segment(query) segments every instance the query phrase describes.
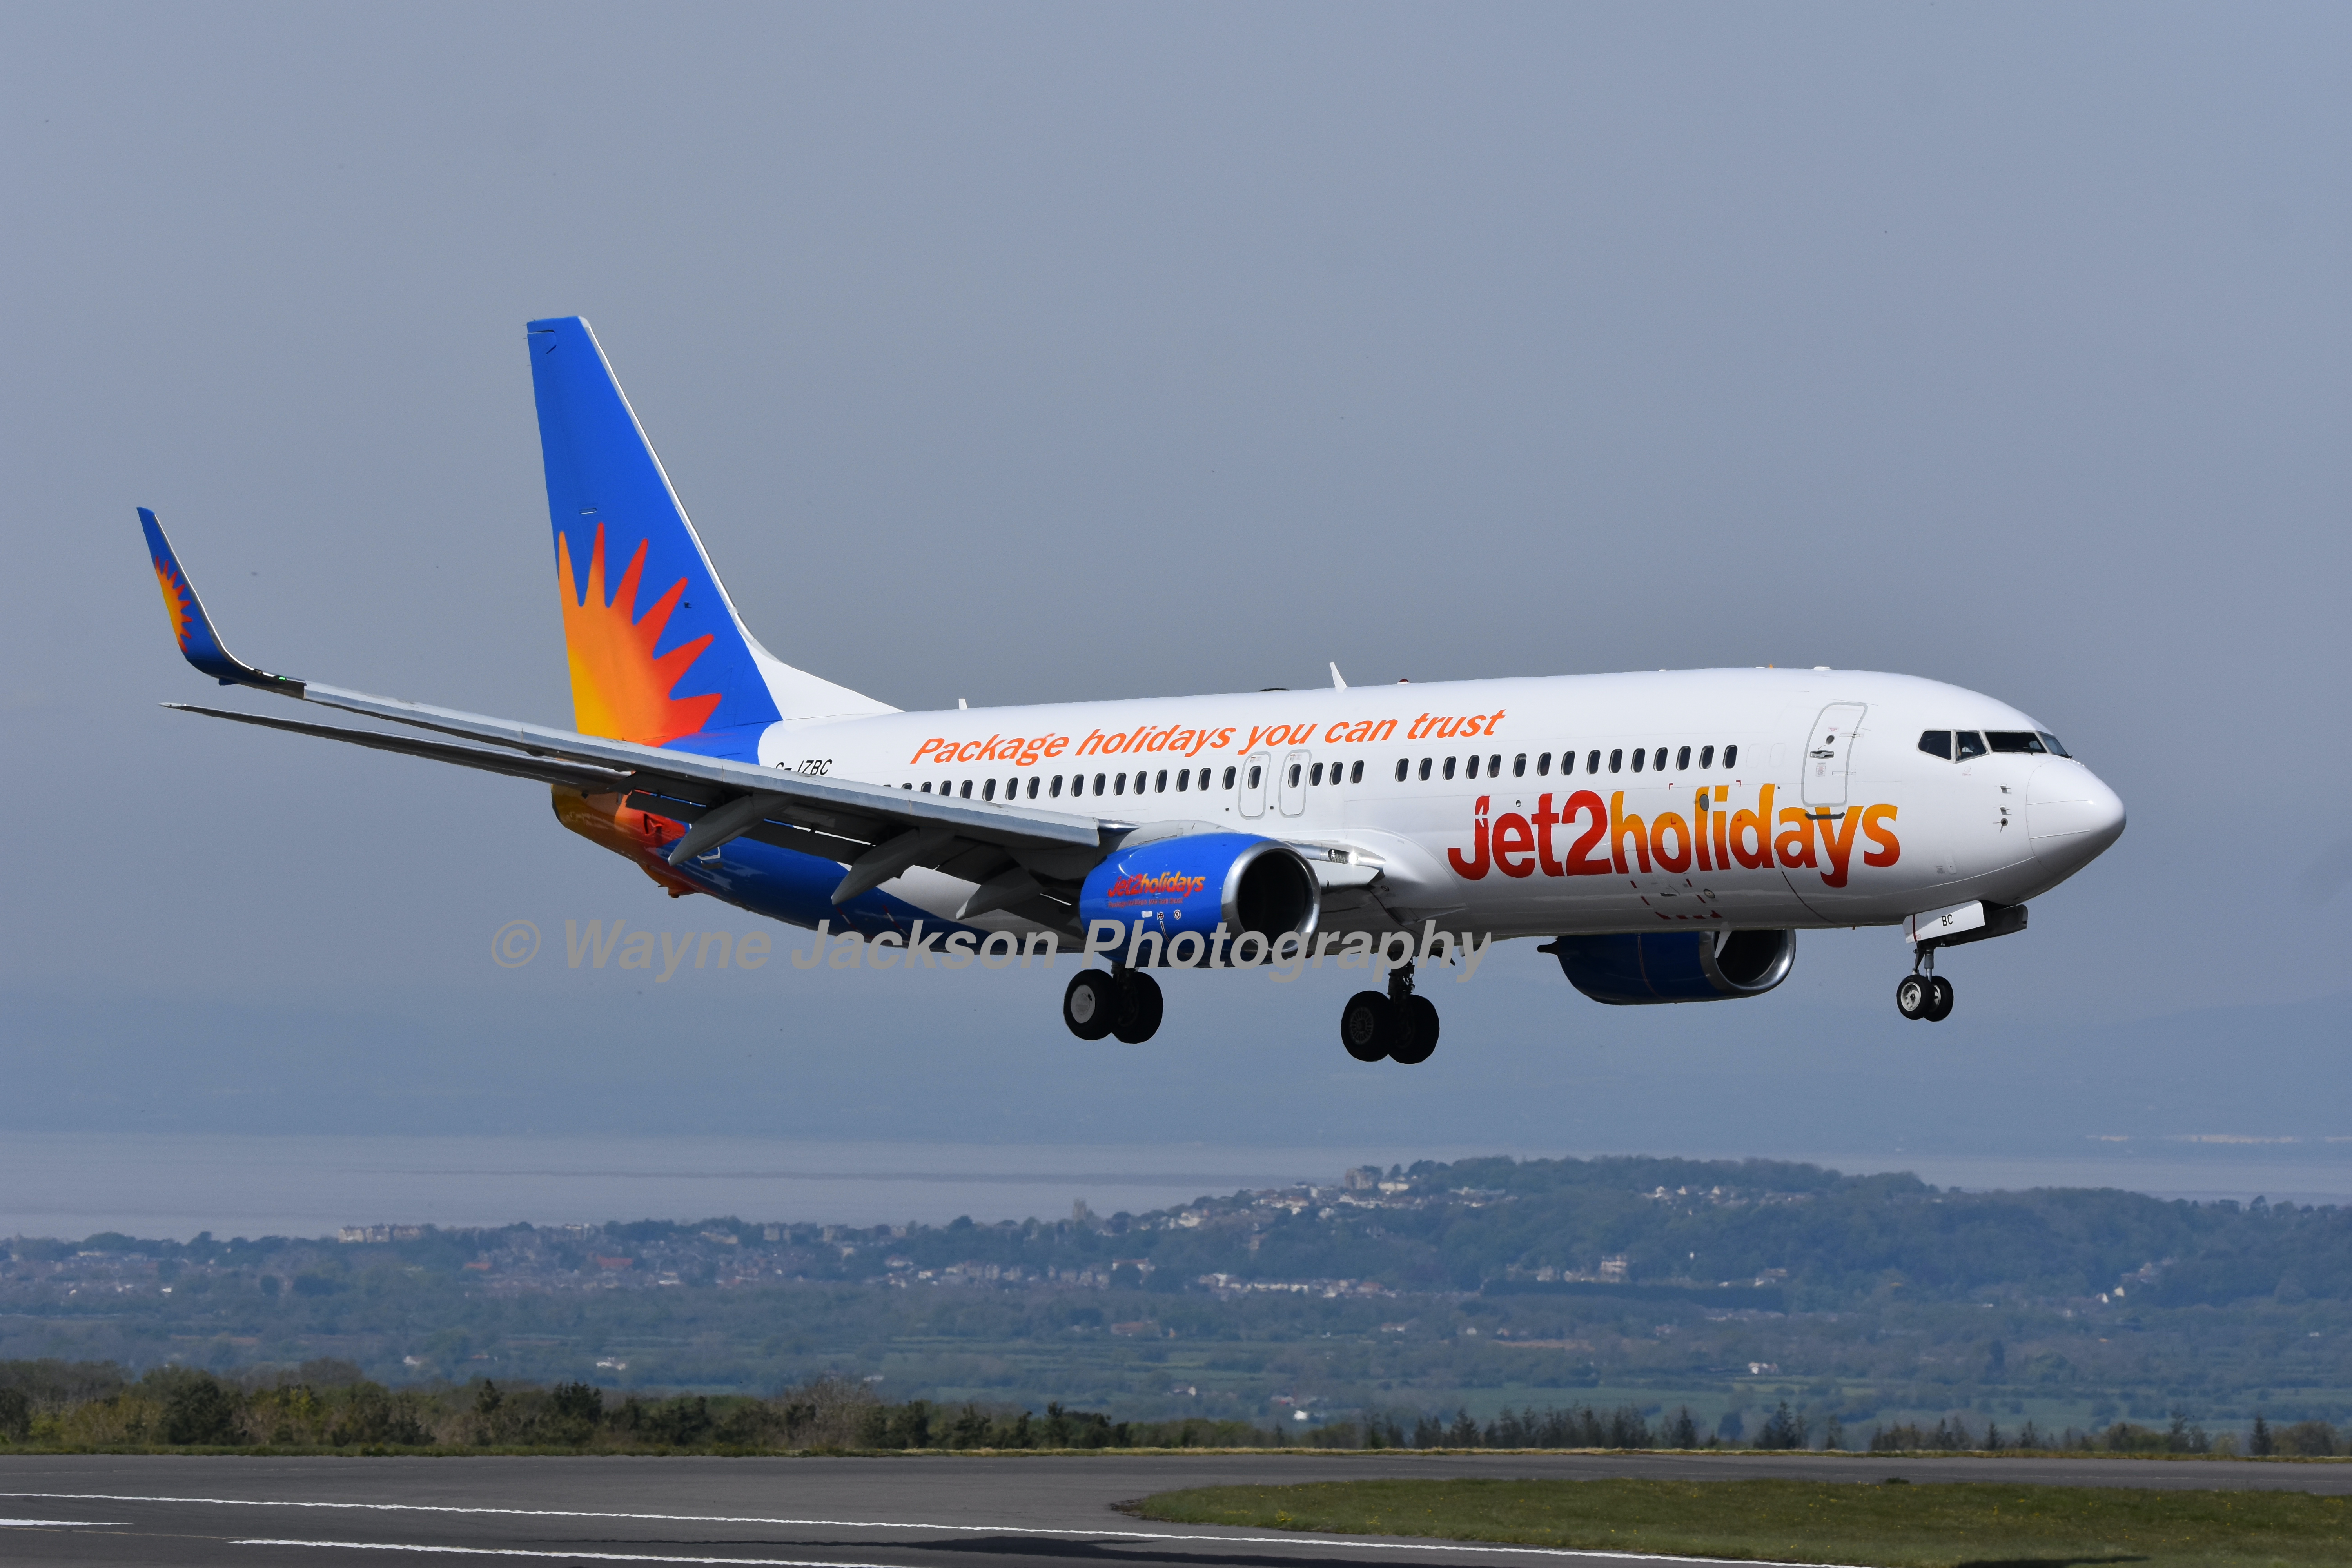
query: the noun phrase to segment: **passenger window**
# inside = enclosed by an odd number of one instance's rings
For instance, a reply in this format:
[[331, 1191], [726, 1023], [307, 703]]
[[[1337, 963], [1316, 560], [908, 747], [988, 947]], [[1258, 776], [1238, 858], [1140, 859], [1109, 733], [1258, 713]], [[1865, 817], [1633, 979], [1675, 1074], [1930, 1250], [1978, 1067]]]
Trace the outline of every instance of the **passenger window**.
[[1293, 763], [1288, 767], [1287, 782], [1290, 786], [1294, 787], [1297, 786], [1300, 781], [1301, 769], [1299, 764]]
[[1179, 770], [1176, 775], [1176, 787], [1179, 792], [1184, 792], [1189, 787], [1190, 769]]
[[1727, 769], [1735, 767], [1738, 760], [1738, 749], [1737, 744], [1725, 746], [1723, 765]]
[[1229, 789], [1234, 788], [1235, 784], [1236, 772], [1235, 767], [1228, 766], [1224, 771], [1223, 780], [1223, 787]]
[[1622, 749], [1612, 749], [1609, 755], [1609, 770], [1613, 775], [1622, 770], [1624, 755]]
[[1653, 763], [1654, 771], [1665, 771], [1668, 752], [1666, 747], [1658, 747], [1655, 752]]
[[1407, 759], [1399, 759], [1395, 765], [1394, 775], [1396, 782], [1406, 782], [1410, 764]]
[[920, 787], [921, 793], [932, 793], [932, 783], [929, 781], [924, 781]]
[[1093, 776], [1092, 790], [1094, 795], [1098, 797], [1105, 793], [1106, 782], [1106, 775], [1098, 773]]
[[[1467, 760], [1466, 777], [1475, 779], [1479, 774], [1480, 759], [1474, 755]], [[1451, 770], [1450, 762], [1448, 771], [1450, 777]]]
[[1064, 775], [1053, 775], [1048, 792], [1051, 797], [1057, 798], [1062, 795], [1064, 786]]
[[1692, 748], [1687, 745], [1681, 747], [1676, 756], [1675, 764], [1676, 771], [1685, 771], [1689, 768], [1692, 756]]
[[1248, 786], [1253, 789], [1259, 787], [1262, 777], [1262, 766], [1253, 764], [1249, 769], [1247, 781]]
[[961, 782], [960, 788], [960, 797], [966, 799], [971, 798], [972, 791], [972, 782], [967, 779]]
[[[1550, 770], [1551, 753], [1546, 752], [1538, 754], [1537, 761], [1537, 770], [1539, 776], [1549, 776]], [[1570, 753], [1563, 753], [1564, 758]]]
[[1513, 766], [1513, 776], [1517, 777], [1524, 776], [1527, 771], [1528, 759], [1526, 753], [1519, 753], [1514, 758]]
[[1317, 763], [1311, 768], [1308, 781], [1311, 785], [1318, 786], [1322, 784], [1324, 769], [1324, 763]]
[[1922, 732], [1917, 748], [1923, 752], [1946, 760], [1950, 760], [1952, 753], [1952, 732], [1948, 730], [1930, 730]]
[[1449, 780], [1454, 777], [1456, 769], [1456, 759], [1449, 755], [1444, 762], [1442, 773], [1444, 778]]
[[1354, 784], [1360, 784], [1363, 778], [1364, 769], [1364, 763], [1360, 760], [1351, 764], [1349, 771], [1349, 783]]
[[1588, 752], [1585, 763], [1585, 770], [1588, 774], [1599, 772], [1601, 762], [1601, 753], [1597, 748]]
[[2032, 731], [1987, 731], [1986, 739], [1991, 751], [1998, 753], [2017, 753], [2040, 754], [2044, 752], [2037, 734]]
[[1489, 777], [1499, 777], [1502, 759], [1500, 753], [1489, 755], [1487, 772]]
[[1702, 747], [1700, 754], [1700, 766], [1703, 771], [1712, 768], [1716, 749], [1712, 744]]
[[985, 801], [994, 801], [996, 791], [996, 782], [992, 777], [983, 781], [982, 797]]
[[1633, 771], [1638, 773], [1643, 771], [1647, 754], [1645, 749], [1634, 749], [1632, 757]]
[[1154, 793], [1165, 793], [1168, 786], [1168, 773], [1166, 770], [1160, 770], [1155, 776], [1154, 786]]
[[1123, 773], [1111, 775], [1112, 791], [1114, 795], [1124, 795], [1126, 786], [1127, 775]]
[[[1425, 757], [1420, 761], [1418, 772], [1419, 779], [1425, 782], [1431, 778], [1433, 763], [1431, 759]], [[1448, 771], [1450, 776], [1450, 765]]]
[[2037, 734], [2049, 752], [2062, 757], [2071, 758], [2071, 754], [2053, 733], [2041, 731]]

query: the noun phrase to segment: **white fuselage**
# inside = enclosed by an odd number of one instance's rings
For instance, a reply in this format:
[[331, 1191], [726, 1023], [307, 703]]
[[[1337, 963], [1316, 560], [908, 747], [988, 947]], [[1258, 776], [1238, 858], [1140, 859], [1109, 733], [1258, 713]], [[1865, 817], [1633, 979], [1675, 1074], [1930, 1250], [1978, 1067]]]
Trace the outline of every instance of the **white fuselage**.
[[[2007, 703], [1941, 682], [1876, 672], [1754, 668], [1532, 678], [905, 713], [772, 725], [760, 746], [762, 765], [982, 800], [1017, 791], [1024, 803], [1145, 826], [1183, 822], [1352, 851], [1379, 876], [1326, 896], [1324, 930], [1381, 930], [1436, 918], [1454, 929], [1507, 936], [1656, 930], [1665, 924], [1785, 928], [1882, 924], [1968, 900], [2018, 904], [2059, 883], [2112, 843], [2124, 825], [2121, 801], [2081, 763], [2046, 752], [1994, 752], [1953, 760], [1921, 750], [1923, 731], [2039, 731], [2043, 728]], [[919, 870], [886, 886], [920, 909], [951, 919], [971, 885]], [[1020, 931], [1026, 922], [999, 914], [971, 923]]]

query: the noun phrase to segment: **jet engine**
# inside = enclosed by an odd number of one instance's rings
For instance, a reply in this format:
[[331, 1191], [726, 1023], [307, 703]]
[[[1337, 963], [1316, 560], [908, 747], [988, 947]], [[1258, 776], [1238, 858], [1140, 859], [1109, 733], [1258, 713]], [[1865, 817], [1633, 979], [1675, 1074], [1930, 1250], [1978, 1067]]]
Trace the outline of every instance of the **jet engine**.
[[1793, 965], [1794, 932], [1786, 929], [1627, 933], [1559, 937], [1538, 950], [1555, 954], [1569, 982], [1591, 999], [1612, 1005], [1643, 1005], [1723, 1000], [1759, 995], [1780, 985]]
[[1314, 873], [1297, 852], [1276, 840], [1250, 835], [1210, 832], [1162, 837], [1115, 851], [1087, 876], [1077, 901], [1081, 921], [1118, 921], [1132, 930], [1136, 921], [1143, 921], [1143, 934], [1158, 931], [1171, 944], [1181, 933], [1195, 932], [1207, 941], [1222, 922], [1229, 939], [1252, 931], [1272, 940], [1290, 931], [1311, 938], [1321, 911], [1319, 888]]

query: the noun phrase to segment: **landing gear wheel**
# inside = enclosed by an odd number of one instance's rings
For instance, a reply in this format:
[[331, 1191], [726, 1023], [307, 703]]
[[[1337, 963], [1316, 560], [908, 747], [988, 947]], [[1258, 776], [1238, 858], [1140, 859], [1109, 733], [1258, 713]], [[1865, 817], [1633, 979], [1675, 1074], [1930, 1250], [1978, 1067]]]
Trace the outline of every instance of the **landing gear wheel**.
[[1418, 994], [1408, 997], [1396, 1006], [1401, 1037], [1389, 1052], [1391, 1059], [1401, 1064], [1414, 1065], [1426, 1061], [1435, 1049], [1440, 1032], [1439, 1016], [1433, 1004]]
[[1896, 1002], [1898, 1013], [1907, 1020], [1917, 1020], [1926, 1016], [1934, 992], [1931, 977], [1915, 973], [1904, 977], [1897, 986]]
[[1063, 1008], [1065, 1023], [1075, 1036], [1087, 1041], [1099, 1040], [1109, 1034], [1118, 1008], [1119, 997], [1115, 977], [1100, 971], [1086, 970], [1075, 975], [1066, 989]]
[[1940, 1022], [1948, 1016], [1953, 1009], [1955, 1000], [1953, 988], [1949, 981], [1940, 976], [1933, 976], [1930, 981], [1930, 996], [1923, 1015], [1928, 1021]]
[[1164, 1008], [1162, 992], [1150, 973], [1133, 970], [1120, 978], [1120, 1004], [1110, 1031], [1126, 1044], [1140, 1044], [1151, 1039], [1161, 1021]]
[[1353, 995], [1344, 1007], [1339, 1028], [1343, 1046], [1352, 1058], [1363, 1062], [1375, 1062], [1389, 1056], [1397, 1035], [1396, 1010], [1385, 994], [1365, 990]]

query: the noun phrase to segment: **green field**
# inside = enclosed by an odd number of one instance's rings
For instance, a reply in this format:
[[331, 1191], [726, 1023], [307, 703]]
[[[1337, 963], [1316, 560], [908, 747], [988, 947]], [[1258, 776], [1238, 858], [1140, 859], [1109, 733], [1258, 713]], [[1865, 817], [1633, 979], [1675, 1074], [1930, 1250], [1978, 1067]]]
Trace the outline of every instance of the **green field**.
[[1795, 1480], [1659, 1481], [1655, 1480], [1399, 1480], [1191, 1489], [1146, 1498], [1138, 1510], [1147, 1519], [1318, 1532], [1374, 1533], [1718, 1558], [1914, 1568], [2067, 1568], [2075, 1564], [2131, 1564], [2133, 1568], [2318, 1568], [2352, 1563], [2352, 1500], [2291, 1491], [2150, 1490], [1979, 1483], [1841, 1484]]

